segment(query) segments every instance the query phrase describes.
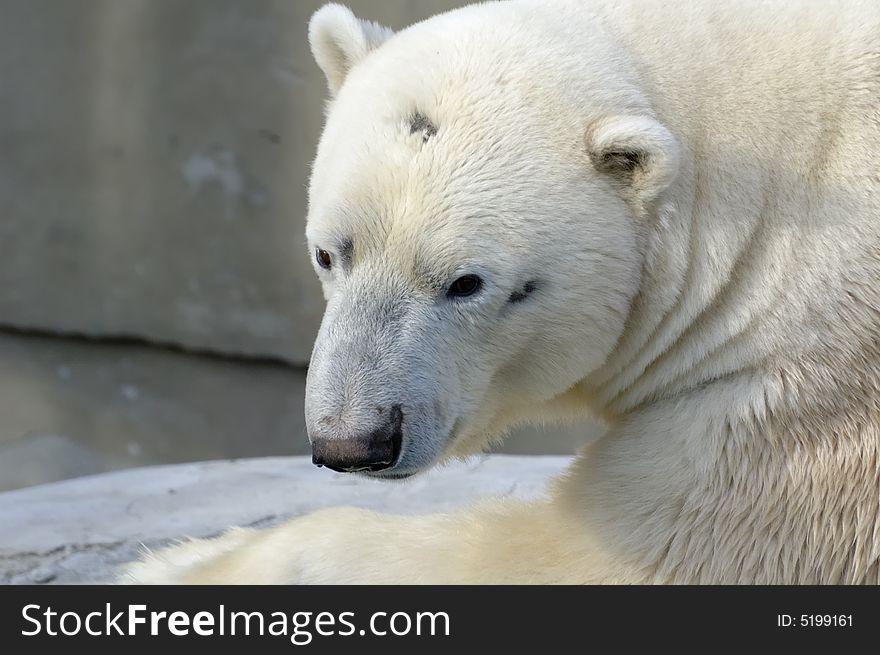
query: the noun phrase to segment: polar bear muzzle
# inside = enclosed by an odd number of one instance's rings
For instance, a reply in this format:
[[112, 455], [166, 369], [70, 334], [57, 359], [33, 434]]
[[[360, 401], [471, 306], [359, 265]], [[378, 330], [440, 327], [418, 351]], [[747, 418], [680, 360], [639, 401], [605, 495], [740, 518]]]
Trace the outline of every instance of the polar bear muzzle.
[[312, 462], [319, 467], [324, 466], [338, 472], [378, 471], [393, 467], [399, 457], [401, 449], [403, 412], [400, 405], [394, 405], [388, 413], [379, 407], [379, 414], [384, 420], [377, 426], [366, 431], [340, 433], [339, 425], [331, 419], [321, 419], [321, 424], [312, 440]]

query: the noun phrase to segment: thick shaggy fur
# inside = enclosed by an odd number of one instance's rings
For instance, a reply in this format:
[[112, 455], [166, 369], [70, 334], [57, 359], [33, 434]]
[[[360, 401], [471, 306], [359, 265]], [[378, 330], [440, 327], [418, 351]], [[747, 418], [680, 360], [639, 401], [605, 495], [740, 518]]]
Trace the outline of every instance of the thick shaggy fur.
[[[329, 302], [310, 370], [306, 409], [310, 432], [332, 423], [339, 434], [372, 420], [373, 409], [395, 403], [403, 413], [403, 451], [389, 475], [414, 473], [438, 461], [479, 451], [514, 423], [591, 413], [608, 421], [608, 433], [584, 450], [547, 500], [529, 504], [495, 501], [447, 515], [403, 518], [347, 509], [320, 512], [265, 531], [235, 531], [214, 541], [194, 541], [151, 555], [127, 571], [139, 582], [880, 583], [880, 149], [880, 5], [873, 0], [837, 2], [590, 0], [488, 3], [441, 15], [398, 33], [360, 21], [340, 6], [326, 6], [311, 20], [310, 39], [333, 96], [312, 179], [308, 243], [333, 255], [332, 269], [317, 268]], [[479, 274], [484, 286], [470, 298], [448, 298], [448, 284], [462, 274]]]

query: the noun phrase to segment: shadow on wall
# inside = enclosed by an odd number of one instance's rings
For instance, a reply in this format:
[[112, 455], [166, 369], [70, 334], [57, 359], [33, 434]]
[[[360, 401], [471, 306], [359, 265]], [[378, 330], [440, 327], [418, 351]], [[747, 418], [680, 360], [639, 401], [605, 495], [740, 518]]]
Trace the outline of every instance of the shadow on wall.
[[[311, 57], [306, 38], [307, 19], [322, 2], [278, 0], [94, 0], [86, 4], [4, 0], [0, 25], [0, 74], [3, 80], [0, 134], [0, 490], [128, 466], [204, 459], [306, 453], [302, 411], [304, 369], [323, 309], [323, 299], [306, 253], [303, 238], [308, 172], [323, 121], [324, 79]], [[398, 28], [463, 3], [434, 0], [369, 2], [360, 0], [347, 3], [360, 15]], [[569, 452], [587, 427], [510, 440], [508, 450], [515, 452]]]

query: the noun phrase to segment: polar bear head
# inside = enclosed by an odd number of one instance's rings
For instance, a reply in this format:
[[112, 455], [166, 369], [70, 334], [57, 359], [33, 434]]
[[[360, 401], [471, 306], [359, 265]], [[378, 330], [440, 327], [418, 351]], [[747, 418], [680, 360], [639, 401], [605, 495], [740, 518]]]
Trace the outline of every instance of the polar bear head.
[[366, 472], [377, 477], [405, 477], [444, 457], [478, 452], [514, 422], [542, 415], [542, 405], [588, 378], [610, 353], [622, 332], [631, 300], [638, 291], [652, 209], [676, 173], [677, 151], [671, 134], [653, 119], [622, 72], [605, 70], [616, 58], [597, 44], [588, 66], [565, 54], [564, 24], [542, 24], [496, 3], [443, 14], [398, 33], [358, 18], [340, 5], [326, 5], [313, 16], [308, 33], [314, 56], [326, 76], [331, 100], [311, 179], [307, 237], [310, 255], [328, 303], [309, 367], [305, 414], [315, 462], [338, 470]]

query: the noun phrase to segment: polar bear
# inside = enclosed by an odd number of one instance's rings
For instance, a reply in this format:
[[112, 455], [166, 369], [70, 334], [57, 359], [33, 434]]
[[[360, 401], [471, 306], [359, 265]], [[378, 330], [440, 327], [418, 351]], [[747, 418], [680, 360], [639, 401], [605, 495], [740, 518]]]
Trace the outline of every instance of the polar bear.
[[608, 423], [607, 435], [584, 449], [546, 499], [532, 502], [490, 501], [448, 514], [401, 518], [346, 508], [322, 511], [267, 530], [235, 530], [215, 540], [192, 541], [149, 556], [127, 572], [137, 582], [363, 583], [880, 583], [880, 35], [880, 5], [873, 0], [838, 2], [592, 0], [514, 1], [467, 6], [395, 33], [331, 3], [314, 14], [308, 32], [314, 55], [327, 79], [331, 101], [311, 180], [307, 238], [328, 303], [309, 369], [305, 414], [316, 464], [381, 479], [406, 478], [440, 461], [478, 452], [514, 424], [592, 414]]

